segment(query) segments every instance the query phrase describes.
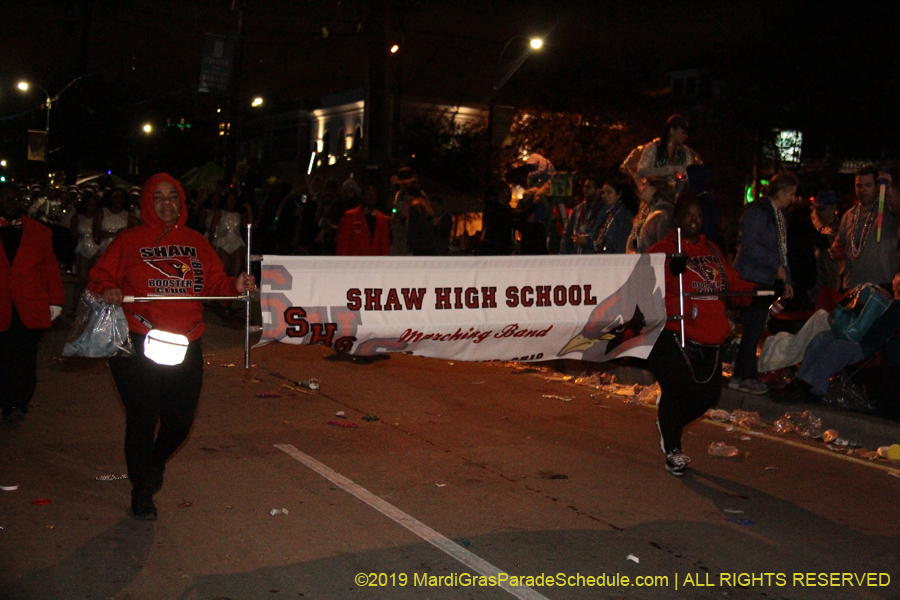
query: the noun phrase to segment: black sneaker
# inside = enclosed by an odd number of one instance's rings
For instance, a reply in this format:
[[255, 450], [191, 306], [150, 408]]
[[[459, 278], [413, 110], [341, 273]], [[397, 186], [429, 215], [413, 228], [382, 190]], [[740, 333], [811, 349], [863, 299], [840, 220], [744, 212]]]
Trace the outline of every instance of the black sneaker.
[[690, 462], [690, 458], [682, 453], [680, 448], [666, 454], [666, 469], [672, 474], [676, 476], [680, 476], [684, 474], [688, 464]]
[[158, 515], [157, 509], [154, 504], [152, 499], [153, 491], [149, 488], [132, 489], [132, 497], [131, 506], [133, 518], [140, 520], [156, 520]]

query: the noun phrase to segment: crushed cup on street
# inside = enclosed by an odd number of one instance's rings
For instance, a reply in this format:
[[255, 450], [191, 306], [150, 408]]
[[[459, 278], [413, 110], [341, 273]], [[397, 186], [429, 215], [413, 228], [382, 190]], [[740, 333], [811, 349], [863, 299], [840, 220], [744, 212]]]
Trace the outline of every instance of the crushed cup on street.
[[836, 430], [830, 429], [825, 431], [822, 435], [822, 439], [824, 443], [830, 443], [837, 439], [839, 434]]
[[275, 516], [281, 514], [288, 515], [289, 513], [288, 509], [284, 508], [279, 509], [275, 508], [274, 508], [269, 511], [270, 516]]
[[307, 381], [300, 380], [293, 383], [303, 388], [315, 391], [319, 389], [319, 379], [312, 378]]
[[713, 456], [728, 457], [733, 457], [738, 455], [740, 451], [736, 447], [727, 445], [723, 442], [712, 442], [708, 449], [708, 453]]
[[731, 415], [726, 411], [722, 409], [716, 409], [710, 410], [707, 414], [708, 418], [714, 421], [719, 422], [726, 422], [730, 421]]
[[640, 559], [634, 555], [630, 554], [626, 556], [626, 560], [634, 562], [638, 564], [640, 563]]

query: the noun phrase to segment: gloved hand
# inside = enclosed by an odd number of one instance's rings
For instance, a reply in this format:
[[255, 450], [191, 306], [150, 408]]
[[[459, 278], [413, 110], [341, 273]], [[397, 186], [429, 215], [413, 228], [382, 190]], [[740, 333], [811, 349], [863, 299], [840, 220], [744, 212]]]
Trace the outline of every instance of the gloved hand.
[[672, 275], [677, 277], [683, 274], [687, 269], [687, 254], [677, 254], [672, 256], [669, 262], [669, 269]]

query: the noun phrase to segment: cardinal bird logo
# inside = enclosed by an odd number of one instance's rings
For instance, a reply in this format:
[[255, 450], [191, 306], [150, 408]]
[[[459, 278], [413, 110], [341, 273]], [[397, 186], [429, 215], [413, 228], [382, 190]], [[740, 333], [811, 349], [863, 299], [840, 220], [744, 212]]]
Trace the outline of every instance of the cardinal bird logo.
[[161, 258], [144, 261], [149, 265], [163, 274], [170, 278], [184, 279], [190, 268], [190, 267], [180, 260], [172, 258]]
[[661, 289], [656, 284], [649, 256], [643, 254], [624, 284], [593, 310], [582, 330], [559, 351], [558, 357], [575, 352], [582, 352], [582, 360], [593, 361], [603, 361], [624, 355], [627, 351], [642, 345], [652, 346], [665, 323], [666, 318]]

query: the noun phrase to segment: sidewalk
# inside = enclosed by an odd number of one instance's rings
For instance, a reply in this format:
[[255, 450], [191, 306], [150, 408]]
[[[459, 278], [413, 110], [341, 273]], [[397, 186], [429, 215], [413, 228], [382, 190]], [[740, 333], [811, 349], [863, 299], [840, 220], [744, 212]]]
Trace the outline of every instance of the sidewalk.
[[[758, 413], [767, 422], [772, 423], [788, 412], [802, 412], [808, 410], [822, 419], [825, 428], [838, 431], [840, 437], [847, 440], [852, 444], [874, 450], [882, 446], [900, 443], [900, 422], [820, 404], [779, 404], [774, 402], [770, 394], [760, 396], [729, 389], [724, 385], [718, 407], [731, 412], [737, 409]], [[614, 374], [618, 383], [629, 385], [633, 384], [649, 385], [655, 382], [651, 372], [631, 364], [614, 362], [596, 364], [596, 372]], [[567, 373], [571, 370], [563, 367]]]

